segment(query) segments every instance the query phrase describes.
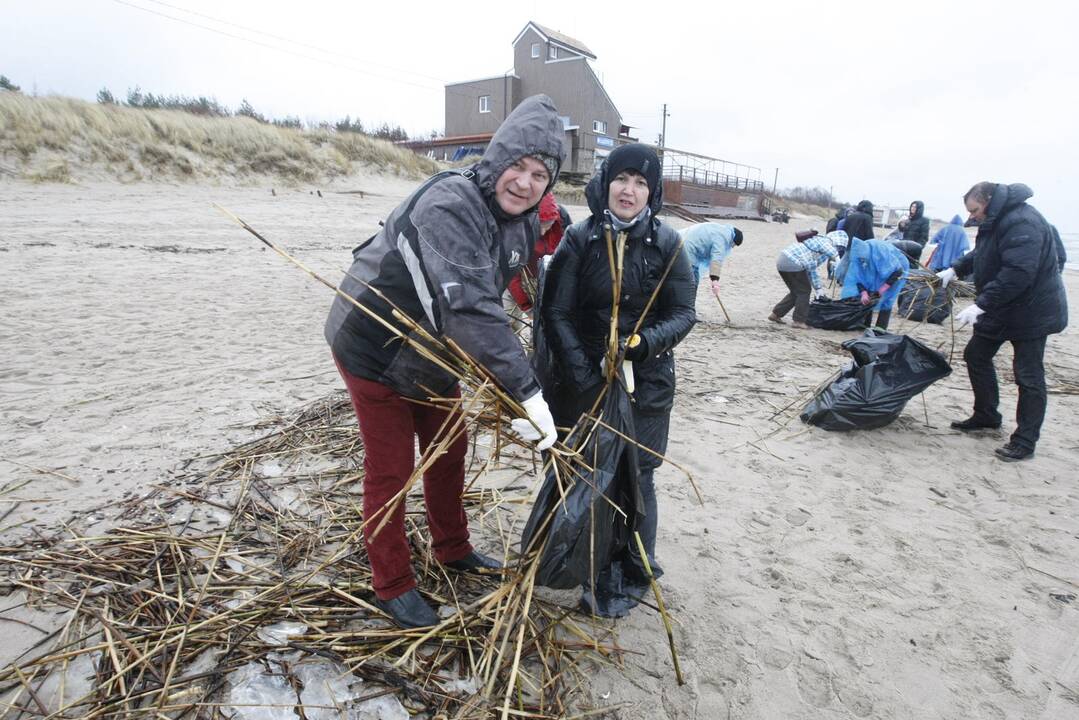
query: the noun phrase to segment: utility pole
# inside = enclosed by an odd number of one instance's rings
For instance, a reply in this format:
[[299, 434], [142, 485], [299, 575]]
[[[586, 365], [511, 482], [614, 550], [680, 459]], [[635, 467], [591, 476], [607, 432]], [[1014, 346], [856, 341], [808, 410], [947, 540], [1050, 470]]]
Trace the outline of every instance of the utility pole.
[[662, 122], [662, 126], [660, 138], [660, 149], [665, 148], [666, 134], [665, 127], [666, 129], [666, 120], [669, 115], [667, 112], [667, 105], [668, 104], [664, 103], [663, 108]]
[[776, 168], [775, 175], [775, 177], [773, 185], [773, 195], [775, 195], [778, 181], [778, 178], [779, 168]]

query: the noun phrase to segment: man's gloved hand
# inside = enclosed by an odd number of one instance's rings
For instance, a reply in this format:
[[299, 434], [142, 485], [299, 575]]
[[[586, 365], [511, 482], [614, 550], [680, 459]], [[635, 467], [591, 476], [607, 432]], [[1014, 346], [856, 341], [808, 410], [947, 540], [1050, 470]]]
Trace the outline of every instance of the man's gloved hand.
[[935, 275], [940, 279], [942, 288], [946, 288], [949, 283], [957, 277], [955, 270], [949, 267]]
[[865, 290], [862, 290], [860, 294], [860, 301], [863, 306], [870, 304], [871, 300], [869, 293]]
[[985, 311], [976, 304], [973, 304], [956, 315], [956, 319], [959, 323], [959, 326], [962, 327], [968, 324], [974, 325]]
[[624, 359], [633, 362], [638, 362], [648, 357], [648, 348], [647, 341], [641, 335], [633, 335], [627, 341], [627, 345]]
[[822, 289], [821, 289], [816, 292], [816, 300], [825, 300], [829, 298], [828, 293]]
[[518, 418], [511, 420], [511, 427], [524, 439], [530, 441], [537, 441], [537, 449], [542, 451], [551, 447], [557, 438], [557, 434], [554, 421], [548, 406], [543, 397], [541, 392], [538, 392], [521, 403], [527, 414], [528, 418]]
[[715, 279], [710, 281], [711, 290], [714, 296], [719, 297], [720, 293], [720, 281], [717, 279]]
[[883, 283], [878, 290], [878, 295], [883, 296], [890, 289], [891, 285], [888, 283]]

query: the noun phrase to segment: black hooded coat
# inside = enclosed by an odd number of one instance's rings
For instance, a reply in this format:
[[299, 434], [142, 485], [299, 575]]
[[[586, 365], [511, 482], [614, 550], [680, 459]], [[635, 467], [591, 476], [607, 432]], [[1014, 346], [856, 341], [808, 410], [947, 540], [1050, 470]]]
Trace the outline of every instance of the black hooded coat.
[[874, 209], [872, 203], [866, 200], [862, 200], [856, 207], [856, 211], [847, 217], [843, 230], [847, 233], [848, 237], [866, 240], [874, 239], [873, 222], [873, 215]]
[[1025, 202], [1034, 194], [1026, 184], [998, 184], [990, 200], [985, 218], [978, 226], [975, 248], [951, 265], [959, 277], [973, 272], [977, 296], [975, 302], [985, 312], [974, 325], [974, 333], [995, 340], [1029, 340], [1061, 332], [1068, 323], [1067, 300], [1061, 276], [1066, 260], [1066, 254], [1058, 232], [1036, 209]]
[[928, 243], [930, 224], [929, 219], [924, 216], [924, 203], [921, 201], [913, 201], [912, 205], [915, 209], [914, 214], [909, 217], [909, 224], [903, 235], [903, 240], [916, 242], [923, 248]]
[[[585, 190], [592, 216], [569, 227], [546, 272], [542, 321], [556, 363], [544, 393], [559, 426], [571, 426], [591, 405], [603, 384], [600, 365], [606, 350], [612, 310], [612, 278], [603, 228], [610, 180], [605, 171], [594, 176]], [[619, 310], [618, 331], [621, 338], [629, 337], [668, 266], [670, 270], [638, 332], [646, 346], [648, 357], [633, 364], [636, 389], [632, 397], [639, 442], [662, 454], [665, 450], [668, 420], [676, 389], [673, 347], [688, 334], [696, 320], [693, 275], [687, 258], [680, 246], [680, 234], [655, 218], [662, 205], [662, 187], [657, 187], [649, 200], [651, 216], [628, 229]], [[659, 461], [651, 456], [640, 457], [641, 467], [656, 467]]]

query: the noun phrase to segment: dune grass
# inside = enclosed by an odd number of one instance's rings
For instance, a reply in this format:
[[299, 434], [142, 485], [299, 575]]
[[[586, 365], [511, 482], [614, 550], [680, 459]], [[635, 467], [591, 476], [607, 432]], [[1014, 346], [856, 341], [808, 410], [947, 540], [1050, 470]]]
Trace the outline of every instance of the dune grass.
[[149, 110], [93, 103], [62, 97], [37, 98], [10, 92], [0, 92], [0, 160], [26, 179], [41, 182], [69, 182], [88, 175], [104, 174], [125, 181], [152, 179], [171, 180], [269, 176], [300, 182], [332, 178], [367, 168], [408, 177], [423, 177], [439, 170], [435, 162], [386, 141], [362, 135], [321, 130], [304, 131], [261, 123], [247, 117], [205, 117], [174, 110]]

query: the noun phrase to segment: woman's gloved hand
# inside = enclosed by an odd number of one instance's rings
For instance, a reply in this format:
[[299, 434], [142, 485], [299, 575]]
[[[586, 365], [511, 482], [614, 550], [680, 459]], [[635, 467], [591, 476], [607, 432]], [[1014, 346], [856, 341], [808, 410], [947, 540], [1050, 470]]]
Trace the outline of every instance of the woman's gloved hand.
[[633, 362], [639, 362], [649, 356], [647, 341], [642, 336], [634, 334], [628, 340], [624, 359]]

